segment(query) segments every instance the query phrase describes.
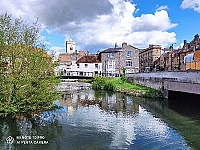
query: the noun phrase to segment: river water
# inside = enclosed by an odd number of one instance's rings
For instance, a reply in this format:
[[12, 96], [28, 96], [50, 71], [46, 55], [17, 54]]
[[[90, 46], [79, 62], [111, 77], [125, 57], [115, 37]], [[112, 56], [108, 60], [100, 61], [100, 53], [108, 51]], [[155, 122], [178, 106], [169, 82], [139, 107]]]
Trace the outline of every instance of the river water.
[[199, 149], [199, 131], [200, 127], [198, 115], [192, 114], [192, 116], [185, 114], [177, 113], [174, 105], [173, 110], [169, 108], [168, 101], [164, 100], [144, 99], [145, 98], [132, 97], [119, 93], [109, 93], [102, 91], [95, 91], [91, 89], [83, 89], [79, 90], [74, 90], [64, 91], [60, 100], [55, 102], [58, 106], [58, 108], [42, 112], [38, 114], [34, 114], [32, 118], [19, 117], [16, 119], [5, 119], [0, 121], [0, 149], [4, 150], [9, 149], [39, 149], [43, 150], [47, 149], [58, 150], [107, 150], [128, 149], [132, 150], [163, 149], [165, 150], [170, 149], [186, 149]]

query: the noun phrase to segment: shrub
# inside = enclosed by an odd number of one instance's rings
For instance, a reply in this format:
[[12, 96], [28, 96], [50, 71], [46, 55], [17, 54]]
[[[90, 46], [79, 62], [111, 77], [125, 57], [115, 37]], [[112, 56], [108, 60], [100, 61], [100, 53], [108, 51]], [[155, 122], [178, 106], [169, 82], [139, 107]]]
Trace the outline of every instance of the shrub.
[[116, 91], [116, 88], [112, 82], [106, 82], [104, 88], [105, 90], [110, 91]]
[[103, 91], [105, 83], [106, 79], [105, 77], [99, 76], [95, 76], [93, 79], [93, 85], [92, 85], [94, 89], [102, 89]]

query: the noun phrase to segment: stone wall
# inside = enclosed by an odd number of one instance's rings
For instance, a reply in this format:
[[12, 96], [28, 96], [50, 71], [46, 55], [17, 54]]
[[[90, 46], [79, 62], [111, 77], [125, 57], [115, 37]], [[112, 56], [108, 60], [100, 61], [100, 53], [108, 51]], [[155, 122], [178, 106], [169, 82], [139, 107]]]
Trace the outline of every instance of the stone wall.
[[[196, 94], [200, 94], [200, 72], [158, 72], [154, 73], [141, 73], [135, 74], [135, 79], [136, 84], [137, 84], [148, 87], [158, 90], [162, 92], [165, 98], [169, 97], [168, 96], [168, 91], [176, 91], [190, 93]], [[127, 80], [131, 82], [133, 82], [133, 74], [128, 74], [127, 76]]]
[[57, 86], [57, 90], [62, 91], [68, 91], [79, 90], [92, 89], [92, 84], [91, 83], [77, 82], [62, 82]]
[[[115, 69], [115, 74], [122, 74], [122, 69], [124, 66], [127, 70], [129, 69], [133, 69], [137, 68], [138, 69], [137, 72], [139, 72], [139, 50], [131, 46], [126, 46], [128, 47], [118, 48], [113, 48], [112, 50], [108, 50], [110, 49], [101, 52], [100, 55], [101, 53], [102, 70], [103, 73], [106, 73], [106, 61], [109, 61], [114, 60], [115, 62], [115, 66], [114, 71]], [[131, 60], [132, 62], [132, 66], [128, 67], [127, 65], [126, 67], [126, 60]], [[130, 51], [131, 51], [131, 57], [127, 57], [127, 52]], [[113, 54], [112, 57], [109, 57], [108, 53], [112, 53]]]

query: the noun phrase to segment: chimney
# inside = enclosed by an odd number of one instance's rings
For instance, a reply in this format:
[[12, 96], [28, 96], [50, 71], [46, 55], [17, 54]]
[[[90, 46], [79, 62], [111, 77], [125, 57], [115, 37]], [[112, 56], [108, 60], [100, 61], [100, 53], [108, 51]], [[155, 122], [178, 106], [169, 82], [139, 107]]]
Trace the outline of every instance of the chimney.
[[173, 52], [173, 43], [171, 47], [170, 45], [170, 52]]
[[185, 41], [184, 39], [184, 43], [183, 47], [186, 47], [187, 43], [186, 39]]
[[197, 42], [196, 40], [193, 46], [193, 52], [195, 52], [197, 47]]
[[89, 48], [87, 51], [87, 56], [89, 56]]
[[115, 44], [115, 48], [118, 48], [117, 41]]
[[196, 42], [199, 38], [199, 35], [197, 33], [195, 36], [195, 40]]
[[97, 52], [97, 55], [99, 55], [99, 49]]
[[122, 44], [122, 48], [127, 47], [127, 43], [125, 42], [123, 43]]
[[184, 45], [188, 44], [187, 43], [186, 39], [185, 41], [184, 39]]
[[152, 48], [154, 46], [151, 44], [150, 43], [149, 48]]

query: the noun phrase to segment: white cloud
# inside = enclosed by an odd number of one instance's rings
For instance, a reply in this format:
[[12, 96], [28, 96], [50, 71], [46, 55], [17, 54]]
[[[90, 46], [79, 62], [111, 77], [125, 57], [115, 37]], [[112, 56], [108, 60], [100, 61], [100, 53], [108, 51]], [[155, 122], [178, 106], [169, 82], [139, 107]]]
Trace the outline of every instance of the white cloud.
[[[48, 0], [48, 6], [46, 0], [30, 1], [23, 1], [21, 0], [17, 1], [7, 0], [0, 3], [0, 12], [7, 10], [10, 13], [19, 12], [15, 15], [20, 15], [26, 18], [35, 18], [39, 17], [39, 21], [46, 26], [48, 26], [54, 31], [66, 35], [71, 37], [76, 40], [77, 44], [77, 48], [95, 50], [108, 47], [113, 46], [115, 42], [121, 43], [126, 42], [135, 46], [142, 47], [146, 47], [150, 44], [157, 44], [166, 45], [176, 42], [176, 34], [172, 32], [167, 32], [167, 30], [171, 29], [177, 26], [177, 24], [171, 23], [170, 19], [166, 10], [161, 9], [153, 14], [144, 14], [139, 17], [134, 17], [134, 15], [140, 8], [136, 8], [136, 4], [132, 4], [130, 1], [118, 0], [103, 0], [99, 1], [83, 0], [82, 1], [76, 0], [60, 0], [59, 3], [54, 0]], [[51, 50], [60, 51], [59, 47], [52, 47]]]
[[65, 51], [65, 47], [61, 47], [53, 46], [54, 47], [50, 47], [50, 51], [47, 53], [52, 53], [53, 54], [57, 57], [58, 57], [60, 53], [64, 53]]
[[181, 6], [181, 8], [186, 9], [190, 8], [188, 9], [194, 9], [194, 11], [198, 11], [196, 12], [200, 13], [200, 0], [183, 0]]
[[51, 31], [48, 29], [46, 29], [46, 32], [49, 34], [51, 34]]
[[140, 11], [139, 7], [138, 9], [136, 9], [135, 13], [139, 12]]
[[163, 10], [167, 10], [168, 8], [168, 6], [164, 5], [162, 6], [161, 6], [155, 10], [158, 10], [156, 11]]
[[65, 47], [60, 47], [54, 46], [50, 48], [51, 51], [58, 52], [62, 50], [65, 50]]
[[177, 49], [182, 48], [183, 48], [184, 44], [185, 43], [182, 43], [176, 47]]
[[163, 10], [159, 11], [156, 11], [155, 14], [147, 14], [140, 16], [142, 17], [137, 17], [132, 20], [134, 20], [133, 23], [133, 31], [165, 31], [172, 28], [177, 26], [177, 24], [173, 24], [171, 23], [169, 18], [168, 15], [167, 11]]
[[45, 41], [44, 44], [47, 45], [52, 45], [52, 43]]

